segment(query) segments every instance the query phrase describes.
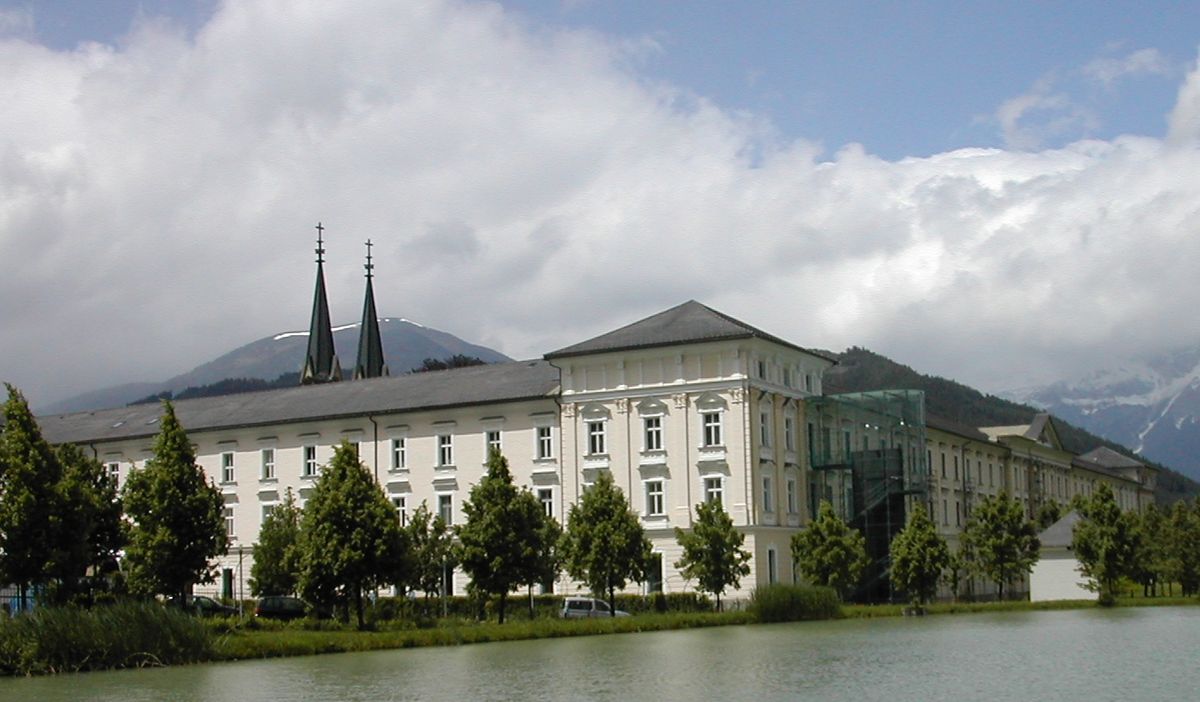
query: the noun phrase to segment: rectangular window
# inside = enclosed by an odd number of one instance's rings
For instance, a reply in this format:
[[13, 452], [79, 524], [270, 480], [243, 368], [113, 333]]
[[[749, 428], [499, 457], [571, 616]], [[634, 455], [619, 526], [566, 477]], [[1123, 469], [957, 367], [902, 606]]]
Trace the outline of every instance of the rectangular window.
[[553, 457], [552, 444], [552, 428], [549, 426], [539, 426], [536, 431], [537, 441], [537, 459], [549, 459]]
[[650, 480], [645, 482], [645, 510], [647, 516], [661, 516], [665, 514], [664, 503], [664, 484], [662, 480]]
[[231, 452], [221, 453], [222, 469], [222, 481], [226, 483], [233, 483], [235, 478], [234, 465], [234, 454]]
[[956, 454], [953, 458], [954, 479], [956, 482], [959, 478], [959, 458]]
[[947, 477], [946, 466], [946, 457], [944, 453], [940, 453], [940, 460], [941, 476], [943, 479]]
[[769, 548], [767, 552], [768, 570], [768, 580], [770, 584], [774, 584], [778, 582], [778, 576], [777, 553], [774, 548]]
[[275, 450], [272, 448], [261, 449], [262, 477], [265, 480], [271, 480], [275, 479]]
[[948, 518], [948, 504], [946, 499], [942, 499], [943, 515], [943, 525], [949, 525]]
[[652, 593], [663, 592], [663, 553], [653, 553], [648, 566], [647, 579], [647, 592]]
[[796, 514], [798, 511], [798, 484], [796, 478], [788, 478], [786, 483], [787, 501], [788, 510], [789, 514]]
[[662, 417], [646, 417], [643, 419], [644, 427], [644, 451], [658, 451], [662, 450]]
[[589, 455], [601, 455], [606, 454], [606, 444], [605, 423], [601, 421], [587, 422], [588, 450]]
[[771, 434], [770, 429], [771, 419], [769, 411], [764, 411], [760, 413], [760, 445], [764, 447], [770, 447], [771, 443]]
[[783, 384], [787, 387], [792, 387], [792, 373], [791, 368], [785, 367], [783, 370]]
[[715, 502], [719, 504], [723, 504], [723, 481], [721, 477], [709, 477], [704, 479], [704, 498], [706, 502]]
[[452, 436], [448, 434], [442, 434], [437, 436], [438, 448], [438, 466], [451, 466], [454, 464], [453, 457]]
[[234, 514], [234, 509], [230, 506], [226, 506], [223, 511], [225, 521], [226, 535], [231, 538], [235, 536]]
[[785, 442], [785, 449], [788, 451], [795, 452], [795, 421], [793, 417], [789, 416], [785, 416], [784, 420]]
[[961, 526], [962, 514], [962, 505], [956, 499], [956, 526]]
[[988, 466], [988, 482], [989, 486], [994, 486], [994, 475], [993, 468], [994, 468], [993, 464], [989, 463]]
[[723, 442], [722, 437], [721, 414], [717, 412], [708, 412], [702, 414], [703, 434], [703, 445], [707, 447], [721, 446]]
[[487, 456], [490, 456], [492, 452], [502, 452], [501, 443], [501, 432], [498, 430], [488, 430], [485, 435], [486, 451]]
[[763, 512], [770, 513], [774, 512], [773, 489], [773, 482], [770, 476], [762, 476], [762, 498]]
[[119, 462], [111, 462], [107, 464], [108, 475], [109, 479], [114, 486], [119, 486], [120, 466]]
[[311, 477], [317, 474], [317, 451], [315, 446], [303, 446], [303, 471], [302, 475], [306, 477]]
[[405, 526], [407, 523], [407, 518], [406, 505], [407, 501], [406, 496], [394, 496], [391, 501], [395, 509], [398, 521], [401, 526]]
[[758, 377], [762, 379], [766, 379], [766, 366], [765, 361], [759, 360], [757, 363], [757, 373]]
[[548, 517], [554, 517], [553, 489], [543, 488], [537, 491], [537, 496], [545, 515]]
[[808, 392], [813, 392], [813, 377], [811, 373], [805, 373], [805, 390]]
[[438, 515], [446, 525], [453, 525], [453, 520], [452, 495], [448, 494], [440, 494], [438, 497]]
[[394, 470], [402, 470], [407, 468], [406, 438], [402, 437], [391, 439], [391, 468]]
[[262, 521], [266, 521], [273, 513], [277, 505], [272, 504], [262, 505]]

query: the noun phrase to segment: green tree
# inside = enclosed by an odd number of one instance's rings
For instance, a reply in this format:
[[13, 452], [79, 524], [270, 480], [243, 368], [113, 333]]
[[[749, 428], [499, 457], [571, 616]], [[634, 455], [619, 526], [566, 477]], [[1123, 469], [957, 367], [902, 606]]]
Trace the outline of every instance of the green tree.
[[1036, 521], [1039, 532], [1043, 531], [1058, 521], [1063, 515], [1063, 510], [1062, 506], [1057, 500], [1049, 499], [1041, 505], [1037, 512]]
[[1141, 514], [1135, 516], [1139, 536], [1137, 540], [1138, 548], [1134, 558], [1133, 579], [1143, 586], [1143, 597], [1159, 595], [1159, 587], [1168, 568], [1169, 554], [1169, 526], [1166, 516], [1155, 504], [1149, 504]]
[[117, 556], [125, 544], [126, 536], [122, 505], [114, 481], [100, 462], [73, 444], [67, 444], [57, 448], [57, 457], [63, 469], [61, 488], [64, 510], [62, 525], [66, 538], [60, 551], [61, 559], [51, 570], [60, 582], [60, 601], [64, 601], [79, 593], [79, 584], [86, 583], [89, 603], [96, 588], [117, 570]]
[[818, 512], [818, 517], [804, 529], [793, 536], [791, 542], [792, 555], [802, 575], [814, 584], [834, 588], [844, 600], [850, 595], [858, 584], [863, 571], [869, 563], [864, 538], [860, 532], [848, 526], [835, 512], [830, 502], [822, 499]]
[[1200, 501], [1190, 503], [1181, 499], [1173, 505], [1166, 526], [1166, 571], [1169, 579], [1179, 583], [1183, 596], [1191, 596], [1200, 592]]
[[220, 491], [197, 464], [191, 444], [170, 402], [163, 402], [164, 412], [159, 423], [160, 429], [153, 446], [153, 454], [142, 470], [131, 471], [122, 494], [127, 515], [132, 522], [125, 560], [131, 590], [145, 594], [166, 594], [186, 598], [194, 584], [213, 581], [214, 573], [211, 563], [214, 558], [226, 552], [228, 544], [224, 516], [224, 500]]
[[1004, 600], [1004, 586], [1029, 573], [1039, 557], [1040, 549], [1036, 525], [1026, 517], [1026, 511], [1018, 501], [1003, 491], [995, 496], [987, 496], [973, 511], [963, 531], [963, 541], [969, 544], [976, 571], [997, 585], [998, 599]]
[[905, 528], [896, 535], [890, 546], [891, 567], [890, 576], [894, 588], [907, 593], [912, 604], [918, 608], [936, 596], [938, 584], [942, 574], [950, 564], [950, 554], [945, 540], [938, 534], [935, 526], [921, 506], [916, 506], [910, 514]]
[[690, 531], [675, 527], [675, 538], [682, 548], [682, 557], [674, 564], [686, 578], [697, 580], [701, 591], [711, 593], [716, 597], [717, 610], [721, 610], [721, 596], [727, 587], [738, 588], [741, 578], [749, 575], [751, 554], [743, 548], [744, 536], [734, 528], [732, 520], [718, 500], [709, 500], [696, 505], [697, 516]]
[[410, 553], [406, 535], [400, 528], [391, 504], [366, 467], [360, 463], [355, 448], [345, 441], [336, 447], [331, 463], [322, 471], [304, 508], [301, 521], [299, 586], [305, 597], [319, 605], [341, 604], [354, 607], [358, 628], [365, 628], [363, 597], [366, 592], [382, 585], [403, 582], [407, 577]]
[[492, 451], [489, 457], [488, 472], [471, 490], [468, 498], [463, 504], [465, 522], [456, 529], [462, 566], [478, 590], [499, 597], [498, 616], [500, 623], [504, 623], [508, 593], [519, 585], [530, 584], [539, 572], [537, 561], [541, 555], [540, 540], [544, 514], [540, 505], [528, 490], [519, 490], [514, 484], [507, 460], [499, 451]]
[[423, 501], [412, 515], [405, 530], [412, 554], [412, 567], [405, 582], [407, 586], [423, 591], [427, 601], [434, 594], [443, 596], [447, 571], [457, 566], [457, 554], [451, 529], [439, 515], [433, 516]]
[[1120, 579], [1131, 574], [1138, 546], [1135, 519], [1120, 509], [1108, 484], [1100, 483], [1094, 494], [1083, 503], [1080, 512], [1082, 519], [1075, 525], [1072, 547], [1080, 563], [1080, 571], [1088, 579], [1087, 588], [1099, 594], [1099, 604], [1108, 606], [1115, 603]]
[[566, 570], [575, 579], [585, 583], [593, 593], [606, 597], [614, 617], [616, 590], [625, 586], [628, 581], [642, 582], [645, 578], [652, 548], [636, 515], [629, 507], [623, 492], [614, 483], [609, 471], [601, 471], [595, 483], [586, 489], [581, 499], [569, 510], [567, 527], [561, 545]]
[[943, 581], [950, 590], [953, 599], [956, 603], [959, 598], [962, 581], [967, 578], [972, 569], [973, 562], [968, 545], [961, 544], [959, 550], [950, 553], [944, 572]]
[[22, 610], [26, 605], [29, 585], [45, 582], [52, 570], [61, 569], [70, 555], [63, 551], [68, 536], [64, 528], [65, 505], [61, 493], [62, 468], [55, 453], [44, 439], [23, 395], [14, 386], [6, 384], [8, 396], [3, 408], [4, 420], [0, 441], [0, 582], [17, 584]]
[[520, 498], [535, 506], [542, 519], [538, 532], [537, 549], [538, 554], [531, 571], [525, 575], [525, 582], [530, 589], [529, 612], [531, 620], [535, 614], [532, 596], [532, 586], [545, 583], [547, 590], [552, 590], [554, 582], [558, 577], [562, 569], [562, 555], [559, 547], [562, 540], [563, 530], [558, 521], [545, 513], [540, 501], [531, 493], [523, 492]]
[[288, 487], [283, 503], [274, 507], [261, 524], [258, 541], [254, 546], [254, 561], [249, 582], [252, 595], [256, 597], [267, 595], [293, 595], [297, 589], [301, 567], [300, 548], [300, 524], [302, 512], [297, 505], [292, 489]]

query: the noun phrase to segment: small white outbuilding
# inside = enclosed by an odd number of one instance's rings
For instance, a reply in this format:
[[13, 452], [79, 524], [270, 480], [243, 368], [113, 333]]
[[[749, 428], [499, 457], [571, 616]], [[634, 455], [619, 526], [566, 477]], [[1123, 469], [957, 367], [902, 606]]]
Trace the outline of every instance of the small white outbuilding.
[[1035, 564], [1030, 576], [1030, 601], [1071, 600], [1097, 600], [1098, 594], [1085, 588], [1086, 579], [1079, 571], [1079, 563], [1071, 546], [1074, 526], [1083, 518], [1076, 512], [1071, 511], [1038, 535], [1041, 546], [1039, 561]]

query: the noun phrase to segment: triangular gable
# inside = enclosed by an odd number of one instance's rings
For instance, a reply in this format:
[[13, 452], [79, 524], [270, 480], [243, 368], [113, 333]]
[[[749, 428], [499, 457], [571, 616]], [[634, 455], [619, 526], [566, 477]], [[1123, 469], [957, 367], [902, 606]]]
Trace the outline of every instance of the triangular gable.
[[1057, 450], [1063, 450], [1063, 448], [1056, 429], [1051, 415], [1047, 413], [1039, 413], [1034, 418], [1026, 435], [1029, 438], [1039, 443], [1050, 447]]

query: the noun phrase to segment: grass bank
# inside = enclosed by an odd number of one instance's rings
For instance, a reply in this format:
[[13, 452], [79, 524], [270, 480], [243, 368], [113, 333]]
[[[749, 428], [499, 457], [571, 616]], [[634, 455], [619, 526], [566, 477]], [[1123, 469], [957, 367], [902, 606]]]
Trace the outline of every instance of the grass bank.
[[750, 612], [741, 612], [644, 614], [630, 617], [565, 620], [548, 618], [529, 621], [512, 621], [501, 624], [493, 622], [445, 621], [430, 629], [383, 625], [377, 631], [359, 631], [351, 629], [305, 629], [299, 624], [274, 630], [237, 629], [219, 634], [214, 641], [213, 660], [233, 660], [433, 646], [448, 646], [492, 642], [683, 629], [753, 623]]

